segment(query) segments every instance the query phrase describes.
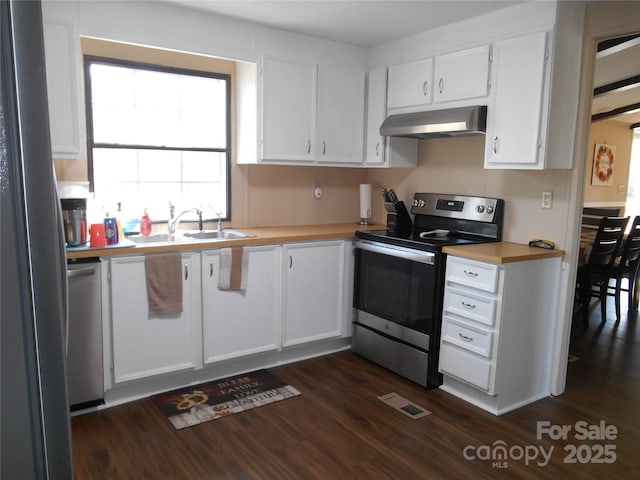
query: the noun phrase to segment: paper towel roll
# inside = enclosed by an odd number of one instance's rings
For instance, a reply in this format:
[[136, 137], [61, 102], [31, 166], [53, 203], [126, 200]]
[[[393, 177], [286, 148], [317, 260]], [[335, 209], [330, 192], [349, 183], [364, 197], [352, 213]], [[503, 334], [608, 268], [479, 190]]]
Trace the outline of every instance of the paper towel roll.
[[367, 224], [371, 223], [371, 184], [360, 184], [360, 224]]

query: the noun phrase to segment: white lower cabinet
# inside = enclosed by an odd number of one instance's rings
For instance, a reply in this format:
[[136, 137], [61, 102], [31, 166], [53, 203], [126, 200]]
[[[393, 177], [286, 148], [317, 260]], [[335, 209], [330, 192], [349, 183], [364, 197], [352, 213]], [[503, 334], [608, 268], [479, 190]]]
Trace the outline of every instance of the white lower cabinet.
[[281, 284], [278, 280], [281, 276], [281, 248], [277, 245], [247, 247], [245, 254], [249, 254], [246, 291], [231, 291], [218, 289], [220, 261], [220, 250], [211, 250], [202, 252], [202, 271], [203, 337], [204, 359], [205, 364], [272, 350], [277, 350], [280, 346], [280, 321], [281, 313], [280, 302]]
[[145, 256], [119, 257], [110, 260], [110, 273], [113, 353], [112, 358], [113, 378], [114, 384], [171, 372], [199, 368], [202, 364], [201, 343], [200, 280], [200, 256], [198, 252], [182, 253], [183, 310], [181, 314], [149, 317], [145, 262]]
[[439, 368], [445, 378], [441, 388], [497, 415], [501, 414], [549, 395], [553, 333], [552, 321], [557, 303], [557, 286], [559, 282], [561, 257], [497, 264], [448, 255], [447, 262]]
[[[206, 377], [205, 367], [234, 359], [240, 361], [256, 354], [275, 355], [267, 361], [282, 361], [278, 356], [282, 346], [300, 345], [301, 352], [306, 352], [304, 344], [320, 340], [350, 336], [350, 310], [343, 300], [351, 295], [351, 285], [344, 280], [353, 275], [353, 259], [345, 256], [351, 251], [351, 241], [336, 240], [278, 245], [262, 245], [246, 247], [248, 258], [246, 289], [242, 291], [218, 290], [221, 249], [182, 253], [183, 312], [179, 314], [149, 317], [145, 255], [114, 257], [110, 260], [108, 303], [111, 318], [110, 331], [105, 337], [112, 377], [106, 383], [107, 390], [120, 387], [129, 388], [128, 382], [156, 377], [154, 381], [169, 373], [177, 374], [160, 389], [172, 382], [177, 385], [193, 371], [200, 377]], [[322, 354], [322, 347], [310, 346], [313, 355]], [[283, 357], [286, 362], [297, 357], [289, 352]]]
[[344, 297], [344, 241], [328, 241], [291, 244], [284, 245], [283, 338], [283, 347], [322, 339], [341, 336], [343, 332], [342, 316]]

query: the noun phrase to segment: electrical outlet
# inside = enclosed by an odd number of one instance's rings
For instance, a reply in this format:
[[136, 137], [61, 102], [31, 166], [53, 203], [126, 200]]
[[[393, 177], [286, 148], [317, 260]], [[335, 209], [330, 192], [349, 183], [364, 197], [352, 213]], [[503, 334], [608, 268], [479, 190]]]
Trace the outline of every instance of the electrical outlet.
[[552, 209], [553, 201], [553, 192], [551, 191], [543, 191], [542, 194], [542, 203], [541, 208], [544, 209]]

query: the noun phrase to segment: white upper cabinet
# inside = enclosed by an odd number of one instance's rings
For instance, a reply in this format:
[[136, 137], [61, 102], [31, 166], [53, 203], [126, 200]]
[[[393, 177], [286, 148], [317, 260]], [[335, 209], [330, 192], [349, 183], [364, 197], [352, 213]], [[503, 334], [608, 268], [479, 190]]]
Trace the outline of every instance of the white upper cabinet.
[[261, 77], [261, 130], [260, 145], [261, 159], [265, 161], [296, 162], [312, 162], [315, 157], [316, 139], [315, 135], [316, 123], [316, 64], [295, 63], [271, 58], [264, 58]]
[[424, 106], [432, 103], [433, 81], [433, 58], [428, 58], [418, 61], [391, 66], [388, 75], [388, 84], [387, 107], [389, 109], [395, 108]]
[[51, 142], [53, 157], [72, 158], [78, 158], [82, 156], [81, 130], [80, 121], [81, 116], [79, 77], [81, 70], [79, 40], [72, 22], [61, 18], [48, 16], [43, 25], [50, 125]]
[[548, 80], [549, 76], [548, 67], [547, 32], [539, 32], [497, 42], [494, 47], [493, 62], [495, 66], [492, 101], [488, 106], [485, 163], [485, 168], [538, 169], [545, 169], [545, 145], [546, 119], [548, 108]]
[[488, 92], [489, 78], [490, 49], [488, 45], [473, 48], [435, 57], [434, 66], [434, 101], [439, 102], [461, 100], [487, 96]]
[[387, 68], [379, 68], [369, 71], [367, 81], [367, 106], [365, 156], [365, 164], [368, 166], [378, 166], [385, 163], [384, 149], [385, 143], [385, 137], [380, 134], [379, 129], [386, 116], [386, 102], [387, 72]]
[[365, 76], [363, 71], [347, 68], [341, 68], [329, 66], [320, 66], [318, 73], [318, 111], [319, 133], [318, 138], [319, 144], [318, 161], [325, 163], [343, 164], [362, 163], [364, 120], [364, 100]]
[[385, 137], [380, 134], [380, 127], [386, 116], [387, 72], [387, 68], [379, 68], [370, 71], [368, 75], [367, 90], [367, 105], [365, 155], [365, 167], [410, 167], [415, 168], [417, 164], [418, 140], [414, 139], [395, 137]]
[[261, 78], [259, 123], [260, 123], [258, 163], [281, 164], [348, 165], [361, 164], [363, 156], [364, 120], [364, 91], [365, 79], [363, 70], [264, 57], [262, 65]]

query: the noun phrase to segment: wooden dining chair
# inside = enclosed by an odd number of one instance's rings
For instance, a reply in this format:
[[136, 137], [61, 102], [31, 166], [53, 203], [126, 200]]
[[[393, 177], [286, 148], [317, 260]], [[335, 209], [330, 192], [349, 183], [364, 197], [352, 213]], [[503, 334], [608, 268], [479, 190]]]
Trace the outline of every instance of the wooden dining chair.
[[[621, 291], [628, 292], [628, 310], [630, 314], [636, 314], [637, 312], [640, 295], [638, 289], [638, 278], [640, 270], [640, 216], [635, 216], [629, 232], [623, 240], [621, 254], [616, 261], [611, 273], [610, 278], [616, 280], [614, 287], [609, 287], [610, 291], [613, 288], [614, 292], [608, 294], [615, 296], [616, 319], [620, 321], [620, 295]], [[622, 280], [627, 278], [628, 284], [628, 289], [622, 288]]]
[[577, 277], [579, 297], [582, 305], [582, 315], [584, 327], [588, 326], [589, 306], [592, 297], [600, 298], [602, 321], [606, 322], [606, 302], [608, 291], [608, 282], [618, 256], [624, 233], [629, 217], [603, 217], [600, 222], [589, 257], [586, 262], [578, 267]]

